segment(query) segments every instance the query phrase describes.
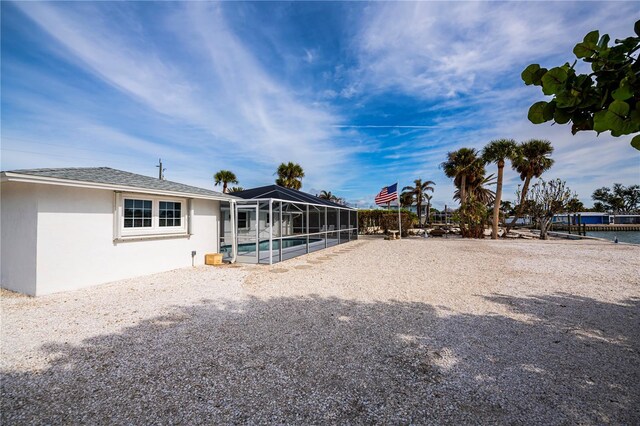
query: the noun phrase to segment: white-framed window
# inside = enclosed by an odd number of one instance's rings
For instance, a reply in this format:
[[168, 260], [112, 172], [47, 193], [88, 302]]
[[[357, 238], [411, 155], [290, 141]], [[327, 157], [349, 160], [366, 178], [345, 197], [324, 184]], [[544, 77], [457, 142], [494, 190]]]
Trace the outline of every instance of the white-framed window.
[[188, 231], [187, 222], [187, 200], [179, 198], [150, 196], [141, 194], [132, 194], [126, 193], [116, 195], [117, 205], [115, 212], [117, 216], [113, 223], [119, 228], [115, 230], [115, 238], [125, 237], [177, 235], [187, 235]]
[[152, 210], [153, 205], [152, 200], [142, 199], [126, 198], [124, 201], [123, 220], [124, 218], [123, 225], [125, 229], [134, 228], [152, 228]]
[[182, 207], [183, 203], [179, 201], [159, 201], [159, 227], [180, 227], [182, 222]]

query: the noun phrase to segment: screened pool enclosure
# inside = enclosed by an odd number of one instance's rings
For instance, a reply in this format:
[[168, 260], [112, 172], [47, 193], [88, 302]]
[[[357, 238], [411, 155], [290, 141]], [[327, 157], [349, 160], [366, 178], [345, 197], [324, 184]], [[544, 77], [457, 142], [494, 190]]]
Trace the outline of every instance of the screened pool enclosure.
[[[232, 203], [223, 203], [221, 209], [223, 217], [221, 224], [221, 251], [225, 260], [232, 260], [234, 243], [236, 247], [236, 262], [271, 264], [357, 239], [357, 211], [353, 209], [298, 191], [273, 185], [234, 193], [232, 195], [242, 198]], [[236, 228], [235, 239], [232, 231]]]

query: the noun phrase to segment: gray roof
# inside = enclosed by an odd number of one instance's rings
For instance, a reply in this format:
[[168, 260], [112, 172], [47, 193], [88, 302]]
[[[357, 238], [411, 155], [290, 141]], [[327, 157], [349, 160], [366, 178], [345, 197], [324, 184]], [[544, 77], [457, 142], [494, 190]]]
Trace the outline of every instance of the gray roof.
[[334, 207], [339, 207], [345, 209], [353, 209], [347, 206], [339, 204], [331, 201], [320, 198], [304, 192], [276, 185], [270, 185], [266, 186], [239, 191], [233, 192], [233, 195], [245, 199], [263, 199], [272, 198], [296, 202], [296, 201], [319, 205], [324, 205]]
[[68, 180], [111, 185], [123, 186], [142, 189], [147, 191], [152, 190], [166, 191], [186, 194], [207, 196], [236, 198], [223, 193], [170, 181], [164, 180], [142, 175], [105, 167], [94, 167], [90, 168], [57, 168], [35, 169], [27, 169], [8, 171], [5, 173], [10, 173]]

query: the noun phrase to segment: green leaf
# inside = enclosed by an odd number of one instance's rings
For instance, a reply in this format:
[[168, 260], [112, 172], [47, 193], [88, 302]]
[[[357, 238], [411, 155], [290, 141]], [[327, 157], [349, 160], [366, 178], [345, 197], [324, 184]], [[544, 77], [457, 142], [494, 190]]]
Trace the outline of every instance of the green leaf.
[[621, 122], [616, 129], [612, 129], [612, 136], [616, 136], [616, 137], [620, 136], [634, 133], [638, 131], [638, 127], [635, 123], [628, 119], [626, 119]]
[[548, 116], [548, 111], [546, 115], [544, 109], [548, 107], [548, 103], [544, 101], [540, 101], [533, 104], [530, 108], [528, 114], [528, 119], [534, 124], [540, 124], [547, 121], [552, 118], [544, 118]]
[[607, 112], [608, 111], [604, 110], [595, 113], [593, 118], [594, 122], [593, 130], [599, 133], [606, 132], [604, 131], [610, 130], [609, 127], [606, 117]]
[[599, 31], [597, 30], [596, 30], [589, 32], [584, 38], [584, 42], [587, 43], [597, 43], [599, 39]]
[[581, 103], [581, 99], [578, 97], [571, 94], [572, 93], [564, 90], [557, 94], [555, 99], [559, 107], [564, 108], [569, 108], [577, 106]]
[[548, 121], [552, 120], [554, 116], [554, 112], [556, 107], [556, 102], [552, 101], [551, 100], [543, 109], [543, 118], [545, 122]]
[[528, 85], [534, 84], [534, 80], [536, 72], [540, 69], [540, 68], [539, 64], [531, 64], [525, 68], [521, 74], [521, 77], [527, 86]]
[[[632, 138], [631, 142], [631, 146], [640, 151], [640, 135], [636, 135], [636, 136]], [[636, 28], [636, 32], [638, 33], [638, 28]], [[636, 23], [636, 26], [638, 26], [638, 23]]]
[[622, 118], [626, 117], [628, 115], [630, 107], [627, 103], [623, 101], [615, 100], [609, 105], [608, 110], [609, 112], [614, 114]]
[[612, 92], [612, 97], [616, 100], [624, 101], [632, 97], [633, 95], [633, 91], [627, 86], [622, 86]]
[[588, 58], [592, 56], [596, 52], [598, 48], [596, 43], [591, 43], [583, 42], [575, 45], [573, 52], [577, 58]]
[[564, 109], [563, 108], [555, 107], [553, 118], [557, 124], [565, 124], [569, 122], [571, 118], [571, 114]]
[[610, 41], [610, 37], [608, 34], [604, 34], [600, 39], [598, 42], [598, 46], [600, 49], [604, 49], [607, 48], [608, 42]]
[[640, 20], [639, 20], [635, 22], [634, 26], [634, 30], [637, 36], [640, 37]]
[[605, 123], [610, 130], [613, 136], [619, 136], [623, 134], [628, 134], [630, 129], [628, 126], [629, 123], [625, 123], [625, 119], [629, 111], [629, 105], [625, 102], [616, 100], [611, 103], [604, 117]]
[[564, 85], [564, 83], [567, 79], [567, 74], [566, 70], [561, 67], [556, 67], [549, 70], [542, 78], [543, 93], [546, 95], [551, 95], [557, 93]]

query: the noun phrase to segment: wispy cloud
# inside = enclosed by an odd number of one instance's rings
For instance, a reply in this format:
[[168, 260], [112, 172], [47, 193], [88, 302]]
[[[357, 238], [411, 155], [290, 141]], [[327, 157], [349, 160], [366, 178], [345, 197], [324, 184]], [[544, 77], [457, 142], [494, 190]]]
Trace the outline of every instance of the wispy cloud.
[[[566, 126], [532, 125], [526, 118], [527, 106], [542, 97], [538, 89], [524, 86], [519, 77], [522, 68], [533, 61], [550, 67], [570, 59], [572, 46], [595, 27], [616, 37], [626, 36], [638, 14], [637, 3], [513, 3], [480, 2], [278, 3], [191, 2], [129, 3], [100, 2], [50, 3], [2, 3], [2, 168], [83, 165], [108, 165], [153, 175], [158, 156], [166, 160], [170, 178], [210, 188], [211, 174], [222, 167], [234, 170], [244, 187], [270, 183], [278, 162], [298, 161], [307, 173], [303, 188], [322, 188], [367, 205], [381, 186], [399, 181], [402, 187], [418, 177], [436, 181], [435, 205], [450, 204], [453, 186], [438, 167], [449, 151], [465, 146], [479, 149], [494, 138], [510, 137], [519, 140], [547, 137], [556, 147], [556, 164], [548, 176], [564, 178], [587, 202], [594, 188], [620, 181], [627, 184], [640, 181], [636, 152], [623, 140], [586, 133], [572, 136]], [[519, 181], [515, 173], [507, 171], [505, 190], [509, 198]]]
[[[356, 73], [365, 89], [377, 91], [393, 89], [424, 98], [453, 97], [457, 95], [493, 89], [495, 84], [507, 73], [513, 76], [514, 68], [536, 60], [569, 58], [572, 46], [587, 32], [595, 28], [618, 35], [622, 28], [632, 28], [639, 8], [633, 3], [617, 3], [616, 7], [600, 7], [595, 10], [592, 5], [581, 7], [575, 3], [554, 3], [554, 7], [535, 3], [511, 2], [504, 3], [488, 2], [400, 2], [396, 3], [378, 3], [369, 8], [363, 20], [362, 29], [356, 40], [360, 65]], [[623, 16], [625, 25], [619, 20]]]
[[[103, 7], [93, 4], [72, 7], [49, 3], [19, 3], [20, 9], [36, 22], [70, 52], [69, 58], [101, 79], [156, 112], [209, 134], [209, 147], [220, 153], [234, 156], [262, 170], [266, 181], [280, 161], [297, 161], [304, 165], [309, 180], [321, 185], [329, 184], [324, 177], [346, 162], [354, 149], [336, 144], [342, 135], [331, 125], [342, 120], [330, 111], [311, 107], [274, 78], [259, 64], [226, 24], [220, 5], [207, 3], [186, 3], [171, 10], [170, 18], [162, 17], [166, 26], [159, 28], [137, 28], [133, 31], [117, 24]], [[154, 30], [176, 43], [174, 49], [189, 54], [188, 61], [177, 62], [169, 52], [158, 50], [149, 34]], [[118, 12], [124, 15], [133, 13], [125, 7]]]

